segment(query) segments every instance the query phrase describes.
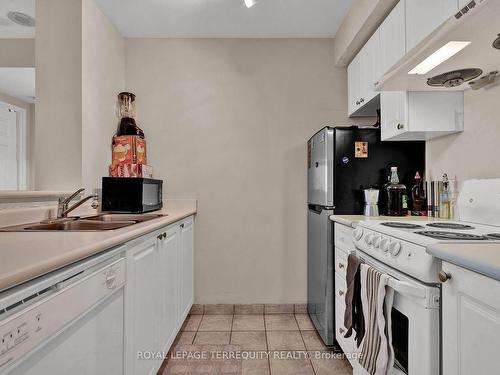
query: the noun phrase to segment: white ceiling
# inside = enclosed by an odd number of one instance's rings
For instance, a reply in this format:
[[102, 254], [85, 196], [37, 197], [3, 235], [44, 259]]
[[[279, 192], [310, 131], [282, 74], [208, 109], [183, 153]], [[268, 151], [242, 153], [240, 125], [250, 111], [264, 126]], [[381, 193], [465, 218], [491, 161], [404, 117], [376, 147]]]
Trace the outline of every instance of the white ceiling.
[[113, 22], [125, 37], [333, 37], [353, 0], [258, 0], [257, 4], [248, 9], [242, 0], [95, 0], [104, 12]]
[[35, 91], [35, 68], [0, 68], [0, 93], [9, 95], [30, 103], [34, 103]]
[[18, 11], [29, 15], [35, 18], [35, 0], [0, 0], [0, 38], [34, 38], [35, 34], [35, 27], [26, 27], [15, 24], [7, 18], [7, 13], [11, 11]]

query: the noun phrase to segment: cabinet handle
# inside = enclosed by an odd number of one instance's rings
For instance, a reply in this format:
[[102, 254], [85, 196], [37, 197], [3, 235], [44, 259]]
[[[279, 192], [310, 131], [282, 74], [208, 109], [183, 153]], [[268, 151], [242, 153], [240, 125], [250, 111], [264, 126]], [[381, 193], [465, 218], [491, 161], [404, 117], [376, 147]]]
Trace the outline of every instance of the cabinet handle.
[[164, 240], [167, 236], [166, 232], [165, 231], [162, 235], [162, 236]]
[[161, 234], [157, 236], [157, 239], [160, 240], [162, 239], [162, 234]]
[[376, 86], [380, 83], [379, 82], [379, 81], [376, 82], [372, 84], [375, 86]]
[[340, 263], [338, 265], [340, 269], [343, 269], [345, 267], [344, 264]]
[[451, 274], [447, 273], [444, 271], [440, 271], [438, 274], [438, 276], [439, 280], [443, 283], [451, 279]]
[[184, 224], [180, 224], [180, 228], [184, 228]]
[[398, 123], [397, 128], [399, 130], [403, 129], [404, 128], [404, 124]]
[[359, 105], [361, 103], [358, 101], [356, 101], [356, 105]]
[[364, 98], [361, 98], [360, 101], [360, 103], [363, 103], [365, 101]]
[[344, 291], [340, 290], [339, 290], [338, 294], [340, 295], [338, 296], [343, 296], [344, 295]]
[[339, 333], [342, 334], [346, 331], [345, 330], [341, 328], [339, 328]]

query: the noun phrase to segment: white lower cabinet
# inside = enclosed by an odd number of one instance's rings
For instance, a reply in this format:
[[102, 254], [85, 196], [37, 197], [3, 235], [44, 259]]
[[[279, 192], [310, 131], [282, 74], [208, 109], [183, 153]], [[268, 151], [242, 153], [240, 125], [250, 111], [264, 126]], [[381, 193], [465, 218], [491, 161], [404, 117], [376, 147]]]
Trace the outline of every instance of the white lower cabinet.
[[395, 92], [381, 92], [380, 106], [381, 110], [381, 140], [386, 141], [390, 140], [399, 141], [426, 140], [463, 131], [464, 125], [464, 99], [463, 92], [416, 92], [399, 91]]
[[129, 243], [127, 253], [127, 277], [125, 307], [125, 374], [130, 375], [143, 375], [156, 374], [162, 362], [162, 358], [154, 359], [145, 359], [147, 355], [160, 353], [168, 351], [193, 303], [193, 246], [194, 224], [193, 216], [146, 235]]
[[451, 264], [444, 262], [442, 268], [451, 278], [442, 285], [442, 320], [443, 375], [470, 374], [498, 374], [498, 355], [500, 347], [500, 281], [496, 280]]

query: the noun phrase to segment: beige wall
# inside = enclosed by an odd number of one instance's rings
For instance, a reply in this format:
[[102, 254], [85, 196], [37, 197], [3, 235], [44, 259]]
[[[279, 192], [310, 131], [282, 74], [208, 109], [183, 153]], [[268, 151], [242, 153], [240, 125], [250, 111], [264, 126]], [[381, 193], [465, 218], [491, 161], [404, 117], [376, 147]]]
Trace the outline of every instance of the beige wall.
[[35, 67], [35, 39], [0, 39], [0, 67]]
[[85, 0], [81, 3], [83, 7], [82, 44], [82, 125], [82, 185], [89, 190], [101, 186], [101, 177], [108, 175], [108, 166], [111, 160], [110, 144], [117, 125], [116, 102], [117, 94], [124, 89], [125, 82], [125, 47], [124, 40], [114, 26], [97, 6], [93, 0]]
[[456, 177], [459, 183], [467, 179], [474, 178], [500, 177], [500, 164], [498, 156], [498, 151], [500, 144], [500, 117], [499, 113], [500, 93], [500, 85], [491, 88], [477, 91], [466, 91], [464, 113], [465, 117], [464, 132], [456, 135], [452, 135], [427, 142], [427, 164], [428, 176], [433, 179], [440, 179], [443, 172]]
[[100, 177], [107, 174], [107, 166], [110, 160], [110, 139], [116, 129], [117, 121], [115, 107], [117, 93], [124, 88], [124, 41], [117, 31], [92, 0], [41, 0], [36, 2], [37, 10], [36, 59], [36, 94], [37, 100], [36, 123], [36, 190], [70, 190], [82, 186], [89, 189], [100, 186]]
[[82, 12], [81, 0], [37, 0], [36, 5], [37, 24], [36, 41], [36, 95], [37, 101], [35, 139], [35, 189], [40, 190], [71, 190], [81, 185], [82, 166], [82, 151], [81, 144], [82, 122]]
[[290, 303], [306, 301], [306, 140], [317, 130], [326, 125], [353, 123], [347, 119], [346, 70], [333, 67], [333, 40], [323, 39], [126, 39], [126, 83], [128, 89], [137, 94], [138, 108], [138, 122], [145, 132], [148, 143], [148, 156], [156, 177], [165, 180], [165, 193], [168, 198], [198, 198], [195, 265], [195, 298], [198, 303]]

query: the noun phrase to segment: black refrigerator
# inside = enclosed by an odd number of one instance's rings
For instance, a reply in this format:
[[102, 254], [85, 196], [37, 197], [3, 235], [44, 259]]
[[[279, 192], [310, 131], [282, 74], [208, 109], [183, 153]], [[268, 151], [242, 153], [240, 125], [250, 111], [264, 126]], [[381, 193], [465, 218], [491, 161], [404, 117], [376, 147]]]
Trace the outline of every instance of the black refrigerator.
[[[363, 189], [371, 187], [382, 189], [387, 182], [388, 172], [391, 166], [397, 166], [400, 180], [410, 190], [414, 181], [414, 176], [417, 171], [422, 175], [425, 169], [425, 141], [392, 141], [380, 142], [380, 129], [372, 128], [344, 127], [325, 127], [316, 133], [307, 143], [308, 197], [308, 312], [315, 327], [327, 346], [338, 347], [335, 338], [335, 270], [334, 263], [335, 255], [333, 222], [328, 218], [333, 214], [362, 214], [364, 206]], [[383, 213], [384, 195], [382, 190], [380, 208]]]

